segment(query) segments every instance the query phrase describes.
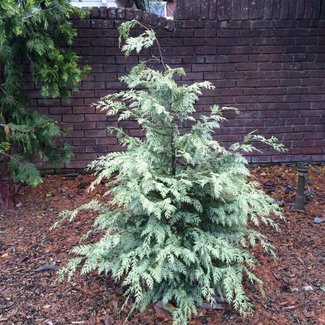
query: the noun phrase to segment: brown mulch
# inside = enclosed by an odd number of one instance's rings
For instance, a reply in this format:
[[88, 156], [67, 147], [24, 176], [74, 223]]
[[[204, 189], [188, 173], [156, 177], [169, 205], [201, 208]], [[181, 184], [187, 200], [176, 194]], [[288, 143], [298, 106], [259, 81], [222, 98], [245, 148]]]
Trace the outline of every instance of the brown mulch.
[[[105, 324], [123, 324], [129, 308], [119, 311], [124, 301], [123, 288], [108, 277], [95, 274], [84, 276], [76, 275], [71, 282], [58, 283], [56, 270], [35, 271], [44, 264], [63, 266], [69, 257], [69, 250], [78, 243], [80, 237], [90, 226], [94, 217], [91, 213], [85, 213], [74, 222], [63, 226], [53, 231], [49, 231], [50, 226], [57, 220], [60, 211], [77, 207], [94, 197], [99, 198], [106, 188], [100, 185], [94, 193], [89, 194], [84, 188], [92, 180], [92, 176], [87, 175], [57, 176], [46, 176], [42, 185], [36, 188], [23, 187], [19, 190], [16, 209], [0, 213], [0, 324]], [[264, 298], [255, 286], [247, 285], [247, 292], [254, 304], [255, 316], [244, 319], [224, 303], [224, 310], [200, 310], [199, 316], [190, 324], [247, 324], [251, 325], [272, 324], [325, 324], [325, 223], [317, 224], [313, 222], [315, 217], [325, 217], [325, 166], [309, 166], [309, 174], [314, 196], [308, 198], [305, 212], [293, 211], [296, 183], [296, 169], [292, 167], [274, 166], [253, 168], [253, 173], [261, 183], [266, 191], [283, 205], [287, 222], [281, 224], [281, 233], [265, 228], [265, 232], [277, 248], [278, 261], [256, 249], [256, 254], [260, 264], [255, 273], [263, 280], [266, 294]], [[170, 315], [155, 306], [149, 306], [145, 311], [133, 314], [126, 324], [171, 324]]]

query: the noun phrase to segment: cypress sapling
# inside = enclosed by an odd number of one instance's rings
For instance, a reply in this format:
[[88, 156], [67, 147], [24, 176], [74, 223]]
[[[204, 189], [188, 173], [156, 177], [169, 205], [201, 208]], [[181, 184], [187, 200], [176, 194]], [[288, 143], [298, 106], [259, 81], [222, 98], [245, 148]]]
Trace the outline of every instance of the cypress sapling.
[[[145, 134], [145, 139], [130, 136], [120, 128], [109, 128], [126, 148], [126, 152], [115, 152], [99, 158], [88, 167], [97, 175], [91, 189], [104, 180], [108, 187], [107, 193], [114, 198], [103, 203], [92, 201], [72, 211], [63, 211], [61, 221], [68, 217], [72, 221], [81, 210], [91, 209], [98, 215], [94, 223], [94, 232], [103, 231], [104, 235], [95, 243], [77, 246], [73, 251], [77, 256], [68, 263], [62, 274], [71, 277], [80, 263], [82, 275], [96, 269], [99, 273], [110, 274], [126, 288], [126, 296], [134, 298], [133, 307], [142, 310], [149, 304], [161, 300], [164, 304], [171, 303], [175, 305], [173, 324], [186, 324], [197, 311], [197, 306], [205, 302], [215, 305], [215, 295], [220, 293], [243, 315], [251, 312], [252, 307], [243, 287], [243, 276], [254, 282], [261, 283], [252, 271], [257, 262], [248, 248], [258, 243], [268, 252], [273, 252], [272, 246], [264, 235], [251, 226], [263, 224], [273, 227], [278, 227], [269, 214], [281, 217], [281, 211], [273, 199], [264, 193], [257, 182], [251, 180], [247, 162], [243, 154], [255, 150], [252, 141], [260, 141], [279, 151], [285, 150], [275, 137], [267, 139], [254, 133], [247, 134], [242, 143], [235, 143], [227, 149], [213, 137], [214, 130], [220, 128], [224, 111], [232, 108], [213, 106], [209, 115], [195, 119], [195, 104], [204, 89], [215, 89], [211, 82], [199, 82], [188, 85], [177, 83], [174, 76], [186, 74], [182, 68], [172, 68], [165, 64], [161, 55], [162, 71], [152, 69], [144, 63], [137, 64], [127, 76], [120, 78], [127, 86], [127, 90], [108, 95], [95, 104], [95, 108], [107, 112], [108, 116], [118, 115], [118, 120], [135, 119]], [[120, 41], [124, 43], [122, 49], [126, 55], [150, 47], [156, 42], [160, 48], [154, 32], [148, 29], [138, 37], [129, 37], [130, 29], [140, 23], [130, 20], [120, 26]], [[182, 127], [185, 123], [192, 126], [186, 129]]]

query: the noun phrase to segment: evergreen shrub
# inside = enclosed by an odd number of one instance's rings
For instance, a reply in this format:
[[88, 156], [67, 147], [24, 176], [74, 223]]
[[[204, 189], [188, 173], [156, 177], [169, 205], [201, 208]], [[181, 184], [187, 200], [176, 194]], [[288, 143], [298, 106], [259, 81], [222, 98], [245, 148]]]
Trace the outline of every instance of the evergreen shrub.
[[[89, 67], [79, 68], [79, 58], [71, 49], [71, 45], [77, 33], [71, 21], [71, 16], [79, 16], [83, 18], [87, 12], [72, 6], [69, 0], [0, 0], [0, 185], [0, 210], [1, 208], [1, 192], [7, 190], [1, 182], [3, 177], [9, 177], [16, 182], [22, 182], [35, 186], [42, 182], [40, 173], [35, 164], [34, 160], [47, 161], [53, 164], [66, 163], [70, 161], [72, 154], [71, 145], [59, 146], [55, 139], [65, 134], [67, 130], [61, 130], [57, 122], [32, 108], [27, 89], [35, 84], [43, 97], [68, 99], [73, 91], [77, 91], [78, 84], [87, 74]], [[30, 72], [32, 79], [26, 80], [25, 72]]]
[[[161, 300], [164, 304], [171, 303], [175, 306], [173, 317], [173, 324], [186, 324], [197, 311], [197, 307], [204, 302], [216, 304], [216, 294], [223, 295], [242, 315], [251, 312], [252, 306], [243, 288], [243, 276], [256, 283], [261, 281], [251, 272], [257, 262], [248, 248], [258, 243], [268, 252], [273, 251], [268, 239], [255, 229], [261, 224], [277, 227], [270, 214], [281, 217], [281, 212], [275, 201], [263, 192], [258, 183], [252, 180], [246, 159], [242, 154], [255, 150], [252, 141], [261, 141], [280, 151], [285, 150], [274, 137], [267, 139], [253, 133], [248, 134], [241, 143], [235, 143], [226, 149], [213, 136], [214, 130], [219, 128], [223, 119], [222, 112], [231, 108], [212, 106], [210, 116], [194, 117], [196, 103], [203, 89], [213, 89], [211, 82], [198, 82], [189, 85], [175, 82], [174, 75], [185, 75], [183, 68], [172, 68], [165, 64], [161, 56], [162, 71], [151, 69], [144, 63], [135, 66], [129, 74], [120, 79], [127, 85], [128, 90], [108, 95], [95, 104], [96, 108], [107, 112], [108, 116], [118, 115], [118, 120], [135, 119], [145, 134], [144, 139], [129, 136], [120, 128], [111, 128], [127, 151], [110, 153], [94, 161], [89, 167], [95, 171], [96, 179], [91, 188], [104, 181], [108, 187], [107, 194], [113, 198], [104, 203], [93, 201], [72, 211], [63, 212], [62, 217], [72, 221], [81, 210], [90, 209], [97, 213], [93, 231], [105, 233], [97, 242], [76, 247], [73, 251], [77, 256], [68, 263], [62, 274], [71, 277], [81, 263], [81, 275], [93, 271], [111, 275], [126, 288], [126, 297], [133, 297], [133, 307], [142, 310], [149, 304]], [[140, 36], [130, 37], [130, 29], [139, 23], [131, 20], [120, 27], [120, 40], [125, 42], [122, 49], [126, 54], [149, 47], [158, 42], [153, 31], [148, 29]], [[183, 128], [184, 123], [190, 123], [190, 128]]]

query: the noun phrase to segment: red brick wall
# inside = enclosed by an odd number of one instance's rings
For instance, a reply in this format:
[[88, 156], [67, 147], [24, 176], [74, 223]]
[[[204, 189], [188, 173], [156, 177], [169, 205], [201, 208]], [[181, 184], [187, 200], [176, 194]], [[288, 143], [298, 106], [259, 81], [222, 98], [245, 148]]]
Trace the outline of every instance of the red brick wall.
[[[71, 143], [75, 149], [75, 158], [66, 168], [81, 168], [98, 156], [113, 151], [121, 149], [114, 136], [106, 134], [105, 128], [115, 120], [106, 121], [106, 117], [89, 106], [103, 95], [123, 89], [118, 79], [143, 57], [135, 55], [125, 58], [118, 48], [117, 33], [116, 29], [124, 20], [135, 18], [151, 26], [156, 30], [168, 64], [184, 67], [187, 73], [184, 82], [208, 80], [215, 84], [216, 90], [205, 92], [197, 106], [199, 111], [208, 111], [211, 104], [216, 104], [239, 107], [241, 111], [239, 118], [229, 115], [229, 119], [217, 137], [226, 144], [242, 138], [244, 134], [256, 129], [266, 136], [275, 135], [288, 147], [289, 153], [281, 156], [267, 149], [261, 154], [249, 156], [251, 162], [292, 162], [307, 161], [318, 162], [325, 161], [325, 1], [295, 0], [204, 0], [200, 1], [178, 0], [175, 21], [167, 21], [147, 13], [118, 9], [95, 9], [87, 20], [74, 22], [79, 34], [72, 48], [82, 57], [82, 62], [90, 65], [92, 70], [87, 79], [81, 83], [81, 90], [68, 104], [58, 100], [42, 100], [36, 91], [30, 90], [34, 105], [60, 122], [63, 127], [69, 127], [74, 130], [67, 136], [59, 141]], [[140, 134], [136, 124], [130, 120], [122, 123], [127, 128], [129, 133], [136, 136]]]

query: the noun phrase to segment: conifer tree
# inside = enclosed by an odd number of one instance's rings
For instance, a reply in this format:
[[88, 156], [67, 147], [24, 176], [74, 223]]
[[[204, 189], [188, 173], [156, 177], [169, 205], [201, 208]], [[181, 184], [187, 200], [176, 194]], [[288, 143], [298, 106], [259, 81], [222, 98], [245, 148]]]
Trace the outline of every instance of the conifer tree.
[[68, 146], [58, 147], [53, 140], [62, 135], [62, 131], [55, 121], [29, 108], [28, 96], [24, 89], [24, 76], [23, 71], [28, 66], [35, 82], [44, 97], [54, 97], [68, 98], [71, 92], [77, 90], [76, 86], [89, 68], [80, 69], [77, 63], [79, 58], [68, 48], [77, 34], [69, 18], [74, 14], [83, 16], [83, 11], [69, 5], [69, 0], [1, 0], [0, 5], [0, 209], [6, 209], [13, 204], [13, 182], [18, 181], [37, 186], [41, 181], [40, 173], [32, 162], [35, 158], [44, 161], [49, 161], [53, 163], [68, 162], [71, 156], [71, 150]]
[[[148, 304], [161, 300], [165, 304], [170, 303], [174, 305], [173, 324], [186, 324], [202, 302], [216, 304], [216, 294], [222, 294], [242, 315], [251, 312], [251, 305], [243, 286], [243, 278], [247, 277], [250, 281], [260, 282], [252, 271], [256, 263], [255, 258], [248, 248], [258, 243], [268, 252], [272, 252], [272, 246], [264, 235], [255, 229], [261, 224], [277, 227], [270, 214], [281, 218], [281, 212], [274, 200], [263, 192], [256, 181], [252, 180], [243, 152], [255, 150], [252, 141], [261, 141], [280, 151], [284, 150], [274, 137], [267, 139], [254, 133], [247, 134], [242, 143], [234, 143], [227, 149], [213, 137], [214, 130], [220, 128], [223, 119], [222, 112], [231, 108], [212, 106], [210, 115], [194, 118], [195, 105], [203, 89], [214, 89], [210, 82], [198, 82], [189, 85], [175, 82], [174, 75], [185, 75], [183, 68], [170, 68], [161, 57], [162, 71], [152, 69], [144, 63], [135, 66], [129, 74], [120, 79], [127, 85], [128, 90], [108, 95], [95, 104], [96, 108], [107, 112], [108, 116], [118, 115], [119, 121], [132, 118], [137, 121], [145, 135], [144, 139], [131, 137], [120, 128], [110, 128], [126, 148], [125, 152], [110, 153], [94, 161], [90, 166], [97, 177], [91, 188], [103, 181], [108, 185], [107, 195], [113, 198], [104, 203], [93, 201], [73, 211], [65, 211], [57, 225], [67, 218], [72, 222], [80, 211], [90, 209], [98, 214], [94, 224], [93, 233], [105, 232], [97, 242], [76, 247], [73, 251], [77, 256], [68, 263], [62, 274], [71, 277], [81, 263], [81, 274], [96, 270], [100, 273], [110, 274], [126, 288], [126, 297], [133, 297], [133, 308], [144, 309]], [[156, 39], [153, 31], [148, 29], [138, 37], [129, 37], [130, 29], [139, 23], [131, 20], [120, 27], [120, 40], [125, 41], [122, 50], [127, 54], [152, 46]], [[187, 130], [182, 127], [185, 123], [191, 125]]]

